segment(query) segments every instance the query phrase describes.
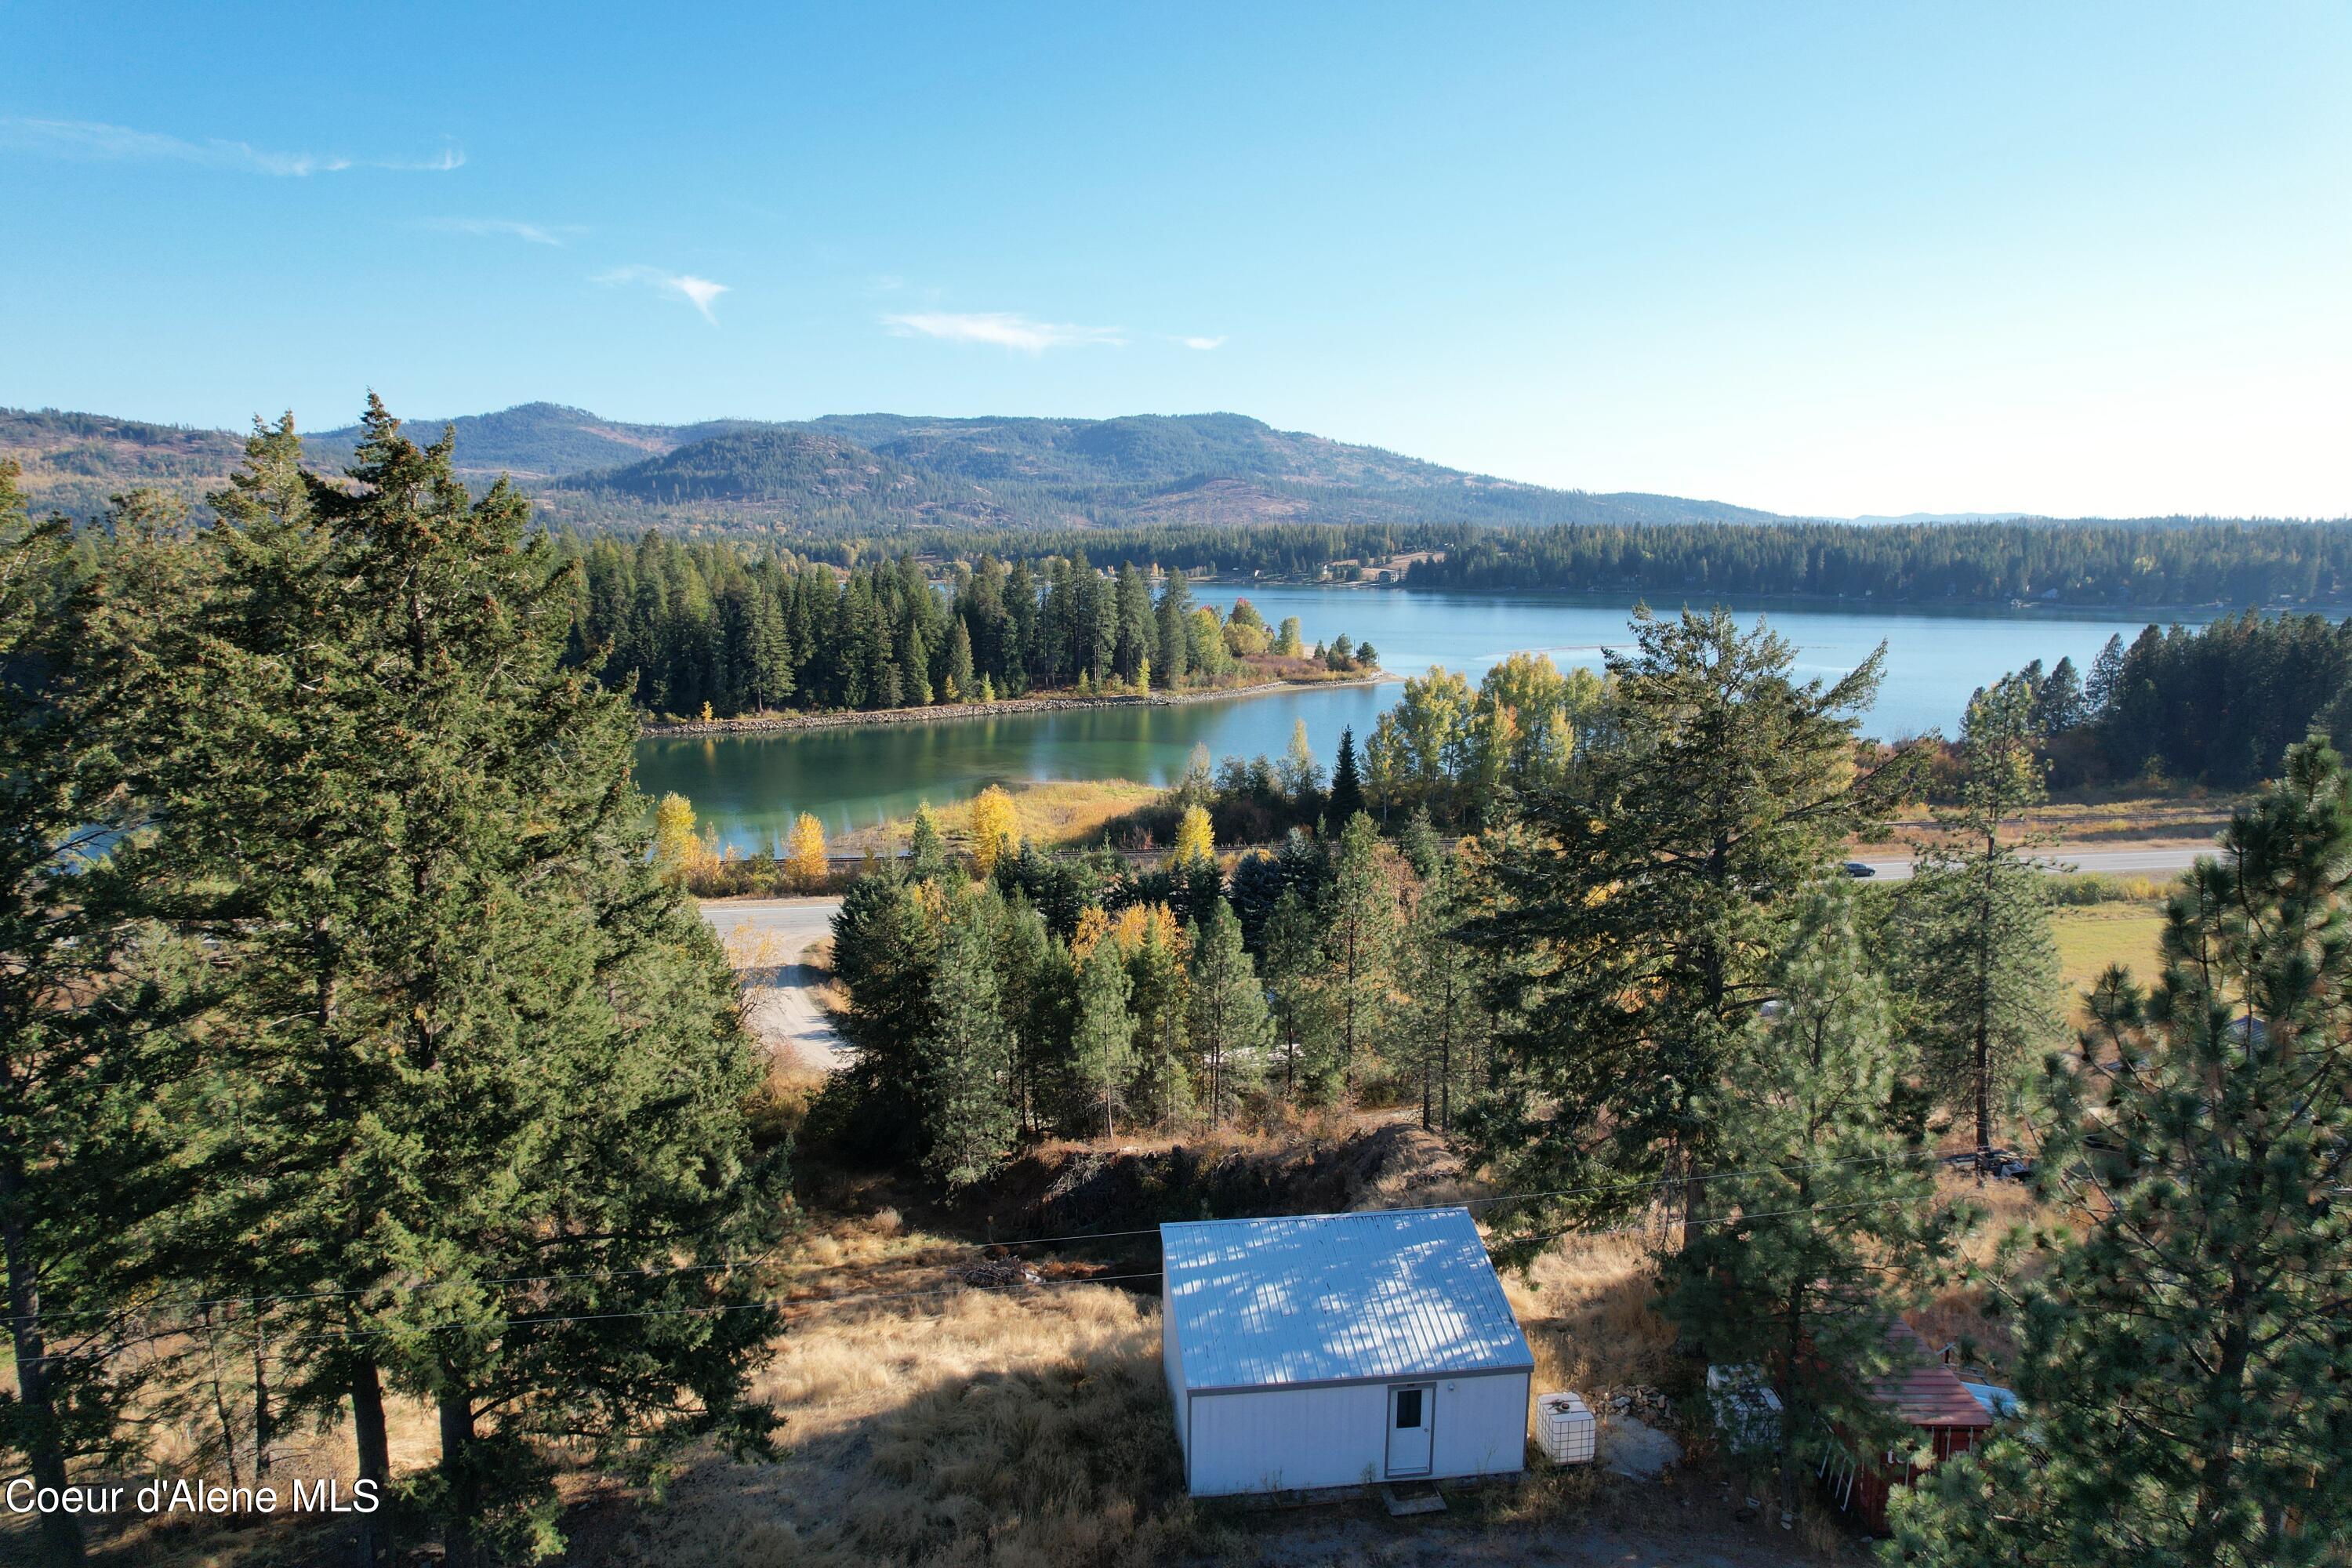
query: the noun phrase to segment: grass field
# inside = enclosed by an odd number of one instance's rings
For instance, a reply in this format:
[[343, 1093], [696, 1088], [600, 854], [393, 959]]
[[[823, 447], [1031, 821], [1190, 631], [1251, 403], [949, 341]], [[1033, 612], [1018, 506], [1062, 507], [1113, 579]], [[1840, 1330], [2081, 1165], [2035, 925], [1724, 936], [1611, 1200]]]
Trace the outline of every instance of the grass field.
[[[1108, 824], [1159, 799], [1164, 792], [1160, 787], [1126, 780], [1033, 781], [1007, 784], [1024, 841], [1048, 847], [1082, 846], [1095, 842]], [[832, 847], [835, 853], [857, 853], [870, 847], [878, 852], [904, 848], [911, 829], [911, 817], [898, 819], [844, 837]], [[933, 808], [941, 828], [951, 843], [970, 836], [971, 806], [969, 802]]]
[[2053, 929], [2059, 952], [2062, 984], [2071, 1005], [2070, 1016], [2076, 1023], [2088, 1022], [2082, 1009], [2082, 994], [2109, 964], [2126, 964], [2144, 985], [2154, 981], [2164, 915], [2161, 902], [2132, 900], [2060, 909], [2053, 913]]

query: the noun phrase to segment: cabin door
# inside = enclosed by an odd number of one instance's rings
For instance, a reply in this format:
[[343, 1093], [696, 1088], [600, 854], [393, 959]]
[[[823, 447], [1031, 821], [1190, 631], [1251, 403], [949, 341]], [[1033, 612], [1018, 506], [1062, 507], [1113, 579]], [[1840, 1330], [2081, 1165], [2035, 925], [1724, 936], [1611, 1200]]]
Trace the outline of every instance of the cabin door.
[[1385, 1474], [1391, 1479], [1428, 1475], [1433, 1468], [1434, 1385], [1431, 1384], [1392, 1384], [1389, 1391], [1389, 1415]]

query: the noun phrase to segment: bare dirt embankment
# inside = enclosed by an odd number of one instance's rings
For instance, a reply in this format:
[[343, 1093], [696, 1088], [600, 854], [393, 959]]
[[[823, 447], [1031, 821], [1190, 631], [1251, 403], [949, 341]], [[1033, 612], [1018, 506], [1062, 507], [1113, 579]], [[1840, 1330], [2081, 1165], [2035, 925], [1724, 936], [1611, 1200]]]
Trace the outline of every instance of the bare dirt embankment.
[[1257, 1138], [1118, 1146], [1056, 1144], [1024, 1155], [989, 1184], [973, 1217], [998, 1237], [1084, 1234], [1155, 1226], [1162, 1222], [1443, 1205], [1471, 1194], [1461, 1157], [1440, 1137], [1401, 1120], [1351, 1131], [1334, 1140], [1277, 1141]]

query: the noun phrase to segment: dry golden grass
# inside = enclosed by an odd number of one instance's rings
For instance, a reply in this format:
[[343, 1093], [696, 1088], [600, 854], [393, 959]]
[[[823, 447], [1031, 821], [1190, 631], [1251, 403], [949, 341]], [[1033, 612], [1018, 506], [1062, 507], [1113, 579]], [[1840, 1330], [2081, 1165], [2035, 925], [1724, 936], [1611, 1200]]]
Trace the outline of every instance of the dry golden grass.
[[[1051, 1565], [1158, 1563], [1202, 1546], [1202, 1528], [1187, 1500], [1161, 1374], [1156, 1306], [1113, 1288], [1072, 1283], [1021, 1290], [822, 1302], [802, 1308], [754, 1392], [783, 1416], [787, 1456], [772, 1466], [709, 1459], [676, 1484], [666, 1504], [632, 1518], [594, 1560], [632, 1568], [871, 1563]], [[862, 1226], [831, 1227], [814, 1237], [793, 1268], [807, 1288], [908, 1289], [946, 1244], [905, 1232], [889, 1212]]]
[[[1159, 787], [1126, 780], [1014, 782], [1007, 785], [1023, 840], [1048, 847], [1093, 844], [1108, 825], [1132, 811], [1159, 800], [1163, 792]], [[913, 820], [908, 816], [849, 833], [835, 842], [836, 853], [893, 853], [907, 847]], [[968, 839], [971, 830], [971, 802], [933, 808], [943, 834], [953, 843]]]
[[[1992, 1264], [2005, 1237], [2019, 1227], [2047, 1225], [2052, 1217], [2024, 1184], [1995, 1180], [1977, 1181], [1973, 1175], [1946, 1169], [1938, 1176], [1939, 1194], [1947, 1202], [1969, 1204], [1984, 1213], [1984, 1222], [1962, 1243], [1961, 1257], [1966, 1265], [1980, 1267]], [[1908, 1315], [1908, 1321], [1932, 1349], [1958, 1343], [1966, 1346], [1981, 1363], [2005, 1369], [2016, 1347], [2003, 1325], [1985, 1316], [1986, 1296], [1981, 1289], [1958, 1280], [1937, 1293], [1926, 1307]]]
[[[2189, 788], [2176, 794], [2148, 795], [2143, 785], [2126, 788], [2078, 792], [2074, 799], [2051, 803], [2033, 810], [2030, 826], [2035, 832], [2053, 835], [2062, 846], [2116, 847], [2118, 844], [2203, 845], [2223, 828], [2242, 797]], [[1892, 826], [1898, 839], [1928, 836], [1935, 827], [1927, 805], [1916, 803], [1902, 809]]]
[[1575, 1390], [1594, 1400], [1611, 1389], [1657, 1385], [1666, 1373], [1675, 1331], [1654, 1309], [1657, 1264], [1645, 1237], [1628, 1235], [1567, 1238], [1545, 1252], [1524, 1276], [1515, 1272], [1505, 1275], [1505, 1292], [1527, 1333], [1536, 1363], [1533, 1393]]

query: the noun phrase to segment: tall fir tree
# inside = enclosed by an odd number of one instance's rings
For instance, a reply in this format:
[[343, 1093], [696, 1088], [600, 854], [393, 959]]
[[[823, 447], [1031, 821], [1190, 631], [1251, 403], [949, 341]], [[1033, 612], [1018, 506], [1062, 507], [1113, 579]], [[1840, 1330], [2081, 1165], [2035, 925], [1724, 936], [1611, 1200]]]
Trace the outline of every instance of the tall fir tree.
[[993, 933], [988, 903], [994, 895], [968, 892], [952, 900], [940, 934], [925, 1034], [917, 1046], [927, 1170], [950, 1189], [967, 1187], [987, 1178], [1001, 1163], [1019, 1128], [1012, 1090], [1013, 1043], [996, 976]]
[[836, 1021], [850, 1049], [850, 1059], [835, 1077], [837, 1091], [849, 1110], [843, 1133], [860, 1154], [908, 1163], [919, 1156], [919, 1110], [912, 1089], [919, 1077], [912, 1047], [928, 1033], [937, 939], [932, 896], [927, 897], [927, 885], [890, 868], [861, 877], [848, 888], [832, 921], [835, 973], [846, 994]]
[[2043, 796], [2042, 765], [2035, 754], [2035, 694], [2029, 681], [2012, 676], [1977, 694], [1968, 710], [1958, 748], [1962, 769], [1958, 805], [1936, 811], [1939, 837], [1924, 848], [1914, 878], [1901, 890], [1913, 1026], [1921, 1038], [1927, 1081], [1941, 1099], [1969, 1115], [1981, 1177], [1990, 1162], [1998, 1116], [2011, 1101], [2017, 1069], [2060, 1030], [2050, 1000], [2058, 987], [2057, 954], [2050, 925], [2047, 877], [2029, 855], [2044, 837], [2020, 831]]
[[[779, 1239], [782, 1165], [751, 1147], [741, 1105], [760, 1074], [715, 938], [647, 863], [642, 800], [626, 784], [636, 721], [625, 700], [561, 664], [566, 613], [560, 562], [529, 533], [527, 503], [503, 485], [477, 500], [452, 472], [450, 442], [417, 447], [373, 401], [350, 489], [299, 472], [290, 425], [257, 434], [247, 475], [215, 500], [219, 585], [194, 617], [158, 629], [177, 673], [150, 705], [186, 710], [157, 770], [153, 908], [200, 931], [237, 982], [206, 1022], [217, 1060], [248, 1076], [247, 1115], [206, 1156], [240, 1201], [208, 1216], [287, 1287], [292, 1411], [348, 1403], [364, 1477], [386, 1478], [385, 1387], [429, 1400], [439, 1416], [440, 1462], [419, 1490], [454, 1565], [555, 1549], [549, 1447], [557, 1439], [649, 1473], [702, 1435], [760, 1445], [768, 1423], [740, 1394], [774, 1319], [726, 1258]], [[632, 1310], [690, 1303], [745, 1321], [692, 1329]]]
[[1181, 932], [1165, 918], [1149, 921], [1129, 961], [1130, 1009], [1134, 1022], [1131, 1078], [1127, 1098], [1138, 1117], [1152, 1125], [1181, 1126], [1192, 1117], [1195, 1099], [1189, 1055], [1187, 976]]
[[1422, 1123], [1425, 1128], [1452, 1131], [1457, 1097], [1470, 1086], [1471, 1044], [1476, 1032], [1479, 1009], [1471, 949], [1455, 934], [1467, 914], [1459, 871], [1436, 846], [1425, 815], [1418, 813], [1408, 832], [1407, 855], [1426, 868], [1405, 931], [1401, 963], [1406, 1026], [1399, 1031], [1420, 1086]]
[[998, 978], [1000, 1006], [1011, 1043], [1011, 1095], [1019, 1132], [1028, 1133], [1039, 1131], [1068, 1071], [1067, 1047], [1072, 1024], [1072, 971], [1066, 947], [1053, 934], [1043, 913], [1017, 890], [1004, 905], [996, 924], [995, 968]]
[[1352, 727], [1343, 727], [1333, 770], [1328, 804], [1328, 818], [1335, 824], [1345, 825], [1364, 809], [1364, 800], [1359, 771]]
[[1157, 651], [1158, 635], [1149, 585], [1135, 564], [1129, 562], [1121, 567], [1113, 589], [1116, 625], [1115, 671], [1119, 679], [1131, 682], [1147, 678]]
[[[124, 691], [155, 653], [144, 632], [152, 613], [178, 607], [200, 585], [167, 508], [143, 497], [119, 498], [96, 577], [76, 560], [68, 525], [28, 517], [13, 461], [0, 461], [0, 1270], [4, 1268], [16, 1386], [0, 1403], [0, 1448], [18, 1457], [36, 1488], [63, 1489], [79, 1464], [128, 1465], [139, 1447], [132, 1417], [153, 1358], [110, 1353], [135, 1332], [128, 1316], [158, 1273], [152, 1226], [187, 1199], [174, 1172], [188, 1142], [172, 1112], [174, 1079], [186, 1066], [166, 1030], [189, 985], [161, 986], [169, 953], [126, 918], [124, 847], [150, 803], [119, 785], [141, 779], [152, 739]], [[33, 1555], [52, 1565], [83, 1562], [86, 1545], [75, 1513], [50, 1508], [28, 1531]]]
[[1115, 941], [1107, 937], [1099, 939], [1078, 964], [1071, 1053], [1072, 1076], [1089, 1112], [1083, 1127], [1108, 1135], [1114, 1132], [1133, 1063], [1134, 1025], [1129, 1011], [1130, 983], [1128, 965]]
[[1333, 1080], [1325, 1087], [1344, 1100], [1352, 1096], [1356, 1083], [1375, 1064], [1386, 1037], [1393, 991], [1398, 906], [1395, 888], [1381, 860], [1378, 829], [1360, 810], [1345, 820], [1332, 860], [1332, 879], [1322, 913], [1336, 1060], [1331, 1063]]
[[1296, 1107], [1309, 1086], [1336, 1056], [1334, 1014], [1326, 980], [1323, 931], [1310, 891], [1294, 886], [1281, 892], [1265, 923], [1265, 973], [1273, 998], [1282, 1103]]
[[1154, 667], [1156, 684], [1173, 689], [1185, 684], [1190, 670], [1188, 625], [1193, 605], [1187, 577], [1182, 568], [1169, 569], [1155, 608], [1157, 657]]
[[[1957, 1237], [1973, 1216], [1937, 1203], [1932, 1152], [1888, 1129], [1900, 1068], [1882, 981], [1867, 965], [1854, 927], [1852, 895], [1841, 879], [1805, 895], [1776, 982], [1782, 1002], [1776, 1016], [1750, 1024], [1725, 1063], [1725, 1075], [1696, 1101], [1719, 1125], [1718, 1154], [1737, 1175], [1713, 1184], [1717, 1215], [1665, 1265], [1663, 1311], [1718, 1365], [1752, 1370], [1779, 1398], [1780, 1415], [1760, 1454], [1776, 1469], [1783, 1522], [1794, 1518], [1803, 1479], [1834, 1452], [1863, 1464], [1900, 1441], [1899, 1421], [1872, 1395], [1872, 1383], [1899, 1370], [1901, 1356], [1887, 1334], [1900, 1311], [1923, 1303], [1952, 1258]], [[1734, 1439], [1759, 1443], [1766, 1436], [1734, 1419]]]
[[1192, 933], [1188, 1024], [1192, 1057], [1199, 1065], [1201, 1102], [1212, 1130], [1234, 1120], [1242, 1100], [1252, 1086], [1272, 1036], [1264, 989], [1242, 939], [1240, 921], [1229, 903], [1220, 899], [1212, 907], [1206, 925], [1195, 928]]
[[[1762, 1004], [1771, 999], [1795, 891], [1835, 868], [1849, 836], [1882, 830], [1910, 772], [1906, 756], [1864, 757], [1856, 730], [1879, 685], [1883, 648], [1834, 683], [1794, 679], [1795, 647], [1760, 623], [1747, 631], [1725, 610], [1663, 619], [1637, 609], [1634, 649], [1607, 655], [1615, 697], [1612, 742], [1587, 752], [1574, 786], [1533, 787], [1517, 802], [1517, 853], [1486, 856], [1492, 911], [1473, 925], [1474, 939], [1515, 957], [1496, 973], [1495, 1010], [1512, 1025], [1496, 1041], [1505, 1069], [1479, 1120], [1479, 1143], [1518, 1188], [1577, 1191], [1548, 1215], [1524, 1212], [1514, 1222], [1528, 1241], [1568, 1218], [1622, 1220], [1625, 1173], [1654, 1178], [1710, 1167], [1716, 1123], [1695, 1110], [1692, 1095], [1719, 1079], [1727, 1054]], [[1687, 1243], [1706, 1216], [1704, 1190], [1695, 1182], [1684, 1188]]]
[[910, 875], [919, 880], [935, 881], [945, 878], [949, 869], [946, 841], [936, 816], [926, 803], [919, 803], [910, 831], [908, 864]]
[[2339, 1470], [2352, 1446], [2352, 784], [2333, 749], [2314, 741], [2291, 751], [2284, 778], [2232, 818], [2217, 857], [2200, 861], [2170, 900], [2162, 943], [2162, 973], [2151, 996], [2113, 969], [2095, 986], [2080, 1063], [2054, 1054], [2044, 1068], [2047, 1126], [2038, 1162], [2043, 1198], [2063, 1205], [2065, 1220], [2038, 1237], [2033, 1267], [2010, 1270], [1995, 1299], [2019, 1344], [2014, 1383], [2027, 1415], [1895, 1510], [1894, 1560], [1931, 1565], [2000, 1562], [2029, 1568], [2248, 1568], [2340, 1563], [2352, 1542], [2352, 1499]]

